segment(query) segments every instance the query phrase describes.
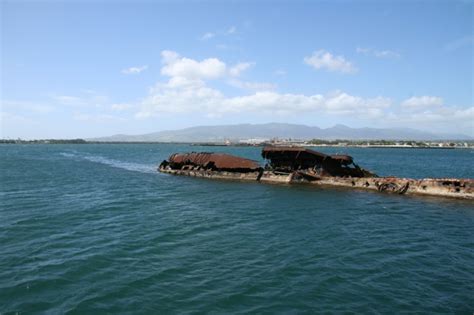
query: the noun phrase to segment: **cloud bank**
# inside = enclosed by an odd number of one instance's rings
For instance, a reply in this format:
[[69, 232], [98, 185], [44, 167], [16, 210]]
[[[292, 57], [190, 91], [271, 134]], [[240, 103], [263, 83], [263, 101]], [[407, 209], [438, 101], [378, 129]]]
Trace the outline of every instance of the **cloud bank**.
[[[332, 114], [353, 115], [363, 115], [373, 117], [383, 115], [383, 109], [390, 107], [391, 100], [380, 96], [369, 98], [354, 96], [341, 91], [336, 91], [325, 95], [319, 94], [309, 95], [286, 93], [282, 94], [274, 91], [274, 85], [264, 83], [246, 82], [230, 78], [237, 77], [255, 64], [247, 62], [231, 66], [216, 58], [209, 58], [200, 61], [183, 57], [173, 51], [162, 51], [162, 66], [161, 72], [169, 81], [157, 83], [150, 91], [149, 95], [143, 100], [141, 109], [135, 116], [141, 118], [156, 116], [162, 113], [179, 113], [204, 112], [213, 115], [221, 115], [227, 113], [253, 112], [257, 113], [270, 112], [281, 114], [289, 114], [299, 112], [324, 112]], [[256, 90], [253, 94], [229, 97], [219, 90], [209, 86], [208, 81], [227, 78], [229, 84], [245, 89]]]
[[[445, 105], [441, 97], [428, 95], [414, 96], [398, 102], [388, 97], [378, 95], [370, 97], [359, 96], [338, 90], [327, 93], [319, 93], [310, 95], [278, 92], [275, 85], [267, 83], [246, 82], [239, 79], [240, 75], [257, 64], [250, 62], [245, 62], [234, 65], [229, 65], [217, 58], [198, 60], [183, 57], [173, 51], [162, 51], [162, 74], [168, 80], [158, 82], [149, 90], [149, 94], [141, 101], [139, 111], [135, 113], [135, 117], [141, 119], [159, 116], [166, 113], [195, 114], [204, 114], [210, 117], [218, 117], [230, 114], [248, 113], [254, 115], [262, 115], [275, 114], [290, 118], [302, 115], [315, 114], [330, 115], [352, 119], [358, 119], [380, 125], [405, 126], [429, 129], [438, 126], [453, 130], [458, 129], [473, 135], [474, 107], [466, 108]], [[305, 62], [316, 68], [352, 74], [355, 70], [354, 66], [341, 56], [335, 56], [321, 49], [305, 59]], [[229, 96], [210, 84], [215, 81], [220, 82], [254, 92], [237, 96]]]
[[[265, 122], [275, 119], [275, 115], [286, 121], [300, 123], [302, 118], [314, 117], [314, 125], [327, 120], [345, 122], [352, 121], [362, 125], [385, 127], [408, 127], [439, 132], [461, 132], [474, 136], [474, 107], [446, 105], [444, 99], [435, 95], [415, 95], [399, 100], [381, 95], [354, 95], [346, 91], [338, 90], [306, 94], [302, 93], [280, 92], [275, 84], [264, 82], [254, 82], [243, 79], [258, 66], [255, 62], [245, 61], [230, 64], [218, 58], [213, 57], [200, 60], [182, 56], [174, 51], [166, 50], [161, 52], [161, 79], [153, 85], [143, 97], [135, 101], [115, 100], [111, 97], [92, 91], [85, 91], [77, 95], [50, 95], [50, 101], [39, 104], [32, 102], [3, 101], [1, 117], [5, 123], [30, 126], [43, 117], [60, 113], [69, 112], [73, 120], [89, 124], [96, 124], [103, 126], [128, 122], [134, 124], [133, 120], [159, 121], [165, 117], [182, 118], [176, 114], [195, 119], [212, 119], [242, 115], [247, 115], [256, 121]], [[351, 63], [341, 56], [335, 56], [325, 51], [318, 51], [306, 59], [312, 67], [345, 73], [355, 71]]]

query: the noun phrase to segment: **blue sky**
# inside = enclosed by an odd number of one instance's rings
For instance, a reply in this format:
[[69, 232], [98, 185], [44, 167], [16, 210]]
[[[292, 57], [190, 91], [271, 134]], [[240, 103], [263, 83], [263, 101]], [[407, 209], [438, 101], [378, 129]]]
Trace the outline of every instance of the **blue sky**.
[[473, 63], [473, 1], [334, 1], [245, 1], [241, 2], [193, 1], [161, 2], [55, 1], [43, 2], [1, 1], [1, 138], [63, 138], [105, 136], [119, 133], [136, 134], [201, 125], [278, 122], [297, 123], [323, 127], [344, 124], [354, 127], [406, 127], [441, 133], [462, 133], [474, 136]]

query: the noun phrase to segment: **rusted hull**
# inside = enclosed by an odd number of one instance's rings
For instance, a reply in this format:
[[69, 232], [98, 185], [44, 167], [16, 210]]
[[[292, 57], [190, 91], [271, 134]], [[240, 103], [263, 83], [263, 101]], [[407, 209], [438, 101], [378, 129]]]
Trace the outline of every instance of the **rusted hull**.
[[249, 171], [255, 171], [260, 168], [259, 164], [255, 161], [223, 153], [199, 152], [193, 152], [189, 153], [177, 153], [170, 156], [168, 163], [174, 169], [183, 167], [184, 166], [193, 168], [198, 167], [208, 169], [220, 170]]
[[264, 183], [283, 183], [288, 184], [299, 183], [313, 185], [351, 188], [369, 190], [387, 193], [414, 195], [421, 195], [438, 196], [462, 199], [467, 199], [474, 200], [474, 179], [417, 179], [386, 177], [360, 178], [325, 176], [318, 177], [302, 172], [295, 172], [287, 174], [270, 171], [240, 172], [236, 172], [205, 170], [179, 170], [164, 166], [159, 168], [160, 172], [177, 175], [181, 175], [213, 179], [252, 181], [256, 181]]

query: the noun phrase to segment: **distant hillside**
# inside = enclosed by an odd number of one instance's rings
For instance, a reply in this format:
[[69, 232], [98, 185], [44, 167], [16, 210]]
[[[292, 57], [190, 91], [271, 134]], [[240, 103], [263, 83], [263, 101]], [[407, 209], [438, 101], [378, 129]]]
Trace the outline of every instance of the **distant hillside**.
[[144, 142], [222, 142], [226, 140], [236, 141], [246, 139], [256, 138], [269, 139], [273, 138], [296, 139], [306, 140], [314, 138], [332, 140], [336, 139], [357, 140], [375, 140], [379, 139], [390, 140], [472, 140], [472, 137], [461, 134], [435, 134], [414, 129], [400, 128], [389, 129], [367, 128], [353, 128], [343, 125], [337, 125], [325, 129], [303, 125], [278, 123], [268, 123], [266, 124], [246, 124], [230, 125], [208, 126], [200, 126], [176, 130], [163, 131], [140, 135], [115, 135], [107, 137], [88, 139], [90, 141]]

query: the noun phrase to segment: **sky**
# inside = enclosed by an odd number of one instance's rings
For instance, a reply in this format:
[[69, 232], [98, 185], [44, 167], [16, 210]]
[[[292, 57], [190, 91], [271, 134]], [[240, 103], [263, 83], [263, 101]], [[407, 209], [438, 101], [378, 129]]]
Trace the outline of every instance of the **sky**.
[[1, 17], [0, 138], [86, 138], [119, 134], [138, 134], [203, 125], [277, 122], [303, 124], [325, 128], [340, 124], [352, 127], [411, 128], [438, 133], [459, 133], [474, 136], [473, 59], [473, 19], [474, 1], [172, 1], [12, 1], [0, 0]]

